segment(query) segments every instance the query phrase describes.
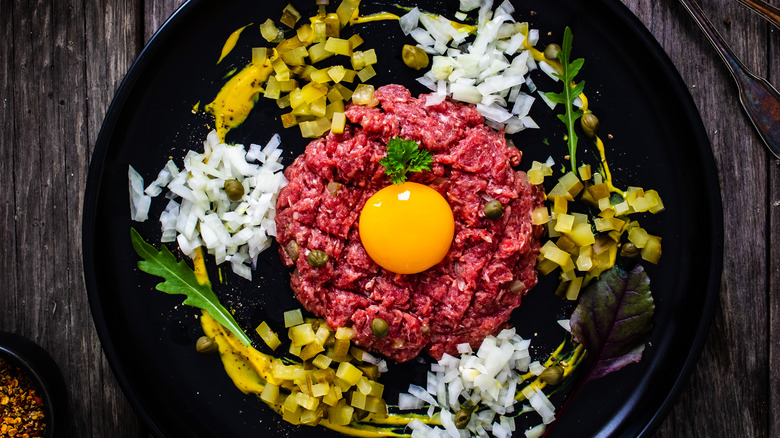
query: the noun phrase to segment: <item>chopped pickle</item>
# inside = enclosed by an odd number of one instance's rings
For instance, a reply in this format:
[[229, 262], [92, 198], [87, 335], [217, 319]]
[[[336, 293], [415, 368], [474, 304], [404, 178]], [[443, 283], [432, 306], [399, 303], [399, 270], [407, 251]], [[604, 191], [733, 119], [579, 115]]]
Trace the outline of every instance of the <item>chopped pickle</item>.
[[349, 339], [339, 339], [337, 338], [334, 344], [333, 353], [334, 359], [344, 357], [348, 355], [350, 343]]
[[569, 171], [563, 176], [559, 180], [560, 185], [561, 183], [562, 188], [568, 192], [571, 197], [577, 196], [584, 187], [582, 183], [577, 176], [573, 172]]
[[368, 65], [357, 73], [358, 78], [362, 81], [360, 82], [365, 82], [376, 76], [376, 72], [374, 68], [370, 65]]
[[363, 44], [364, 40], [357, 34], [353, 34], [348, 40], [352, 46], [353, 50]]
[[577, 245], [582, 246], [590, 245], [595, 243], [595, 237], [592, 231], [589, 223], [577, 223], [573, 228], [571, 232], [567, 234]]
[[281, 343], [277, 334], [271, 330], [267, 323], [264, 320], [256, 329], [257, 332], [266, 344], [273, 350], [279, 347]]
[[357, 86], [352, 95], [352, 101], [357, 105], [375, 106], [379, 103], [374, 97], [374, 87], [370, 85], [365, 84], [361, 84]]
[[568, 212], [568, 201], [562, 197], [553, 197], [553, 212], [557, 215], [564, 214]]
[[305, 323], [289, 328], [289, 332], [288, 334], [293, 345], [298, 346], [303, 346], [308, 344], [314, 341], [315, 337], [315, 333], [310, 323]]
[[331, 128], [331, 132], [335, 134], [342, 134], [344, 131], [346, 120], [345, 113], [341, 112], [333, 113]]
[[388, 412], [386, 403], [381, 397], [367, 396], [365, 403], [365, 410], [369, 412], [381, 415], [387, 415]]
[[545, 258], [554, 262], [563, 268], [570, 260], [570, 254], [558, 248], [552, 241], [548, 241], [542, 246], [541, 252]]
[[355, 385], [363, 374], [362, 371], [353, 365], [347, 362], [341, 362], [336, 372], [336, 376], [348, 383], [351, 386]]
[[312, 361], [312, 363], [316, 366], [321, 369], [328, 369], [331, 363], [332, 363], [332, 359], [326, 356], [326, 355], [318, 354]]
[[[332, 424], [337, 425], [348, 425], [352, 420], [354, 409], [352, 406], [348, 406], [345, 404], [340, 403], [333, 407], [328, 410], [328, 419]], [[344, 402], [343, 398], [340, 402]]]
[[352, 56], [353, 52], [353, 49], [350, 42], [348, 40], [337, 38], [332, 37], [328, 37], [324, 45], [324, 49], [337, 55]]
[[303, 324], [304, 321], [303, 316], [301, 309], [296, 309], [287, 311], [283, 314], [284, 318], [284, 322], [285, 328], [289, 328], [298, 325]]
[[578, 298], [581, 287], [583, 281], [583, 277], [577, 277], [570, 281], [566, 293], [566, 298], [569, 300], [575, 300]]
[[334, 56], [334, 53], [329, 51], [325, 49], [325, 43], [324, 41], [311, 46], [308, 49], [310, 61], [314, 64], [319, 62], [330, 57]]
[[571, 232], [574, 224], [575, 216], [563, 213], [564, 214], [558, 214], [557, 219], [555, 230], [561, 233], [567, 233]]
[[265, 62], [268, 57], [267, 48], [263, 47], [252, 47], [252, 53], [251, 62], [255, 64], [261, 64], [265, 63]]
[[547, 195], [548, 198], [563, 197], [567, 201], [574, 201], [573, 197], [563, 185], [559, 181]]
[[547, 207], [542, 206], [537, 208], [533, 210], [531, 214], [532, 218], [532, 223], [535, 225], [542, 225], [546, 223], [550, 220], [549, 212]]
[[276, 404], [280, 393], [279, 386], [271, 383], [266, 383], [261, 393], [260, 398], [267, 403], [272, 404]]
[[641, 251], [641, 257], [645, 260], [654, 264], [657, 264], [660, 258], [662, 253], [661, 244], [661, 238], [657, 236], [652, 235], [648, 235], [644, 247]]
[[648, 211], [654, 214], [663, 211], [665, 208], [659, 195], [656, 190], [648, 190], [645, 194], [645, 198], [649, 198], [651, 205]]
[[300, 20], [301, 14], [297, 11], [293, 5], [288, 3], [288, 5], [283, 9], [282, 16], [280, 20], [281, 22], [291, 28], [294, 28], [296, 23]]
[[357, 12], [358, 7], [360, 3], [360, 0], [343, 0], [338, 7], [336, 13], [342, 27], [346, 25], [352, 18]]
[[261, 35], [266, 41], [271, 42], [279, 38], [279, 35], [282, 34], [283, 36], [281, 29], [277, 28], [272, 19], [268, 19], [264, 23], [260, 25]]
[[590, 179], [592, 175], [591, 170], [591, 165], [587, 164], [589, 165], [583, 165], [578, 168], [579, 177], [582, 181], [586, 181]]
[[365, 409], [366, 401], [366, 395], [358, 391], [351, 391], [350, 405], [358, 409]]
[[648, 240], [648, 233], [643, 229], [639, 227], [634, 227], [629, 230], [628, 237], [629, 241], [633, 243], [637, 248], [644, 248]]

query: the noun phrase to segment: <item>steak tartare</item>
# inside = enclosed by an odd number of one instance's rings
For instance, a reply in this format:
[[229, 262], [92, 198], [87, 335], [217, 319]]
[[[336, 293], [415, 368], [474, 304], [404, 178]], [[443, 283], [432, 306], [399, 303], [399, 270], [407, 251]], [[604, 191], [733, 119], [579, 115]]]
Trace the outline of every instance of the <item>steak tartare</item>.
[[[457, 345], [465, 342], [477, 347], [487, 335], [497, 333], [509, 319], [512, 311], [520, 305], [523, 295], [538, 282], [535, 269], [542, 228], [531, 224], [531, 211], [543, 204], [543, 190], [530, 184], [525, 173], [512, 169], [520, 164], [521, 151], [507, 144], [503, 133], [490, 129], [474, 107], [446, 101], [426, 107], [426, 95], [415, 98], [401, 85], [389, 85], [378, 88], [374, 95], [381, 105], [373, 107], [352, 105], [345, 110], [349, 122], [343, 134], [329, 134], [310, 143], [305, 150], [284, 173], [290, 183], [282, 189], [277, 202], [277, 238], [283, 263], [296, 267], [291, 275], [291, 286], [301, 304], [333, 327], [352, 326], [355, 332], [354, 343], [399, 362], [408, 361], [424, 351], [439, 360], [443, 353], [457, 354]], [[391, 182], [379, 162], [386, 154], [386, 144], [396, 136], [416, 141], [434, 156], [430, 171], [412, 174], [409, 180], [433, 187], [450, 203], [455, 221], [455, 236], [449, 252], [439, 264], [419, 274], [399, 275], [375, 265], [361, 244], [358, 229], [359, 214], [367, 199]], [[490, 200], [500, 200], [504, 214], [496, 220], [486, 219], [483, 209]], [[307, 262], [307, 254], [316, 249], [330, 256], [324, 266], [314, 267]], [[388, 323], [388, 336], [378, 339], [371, 330], [373, 318], [381, 318]]]

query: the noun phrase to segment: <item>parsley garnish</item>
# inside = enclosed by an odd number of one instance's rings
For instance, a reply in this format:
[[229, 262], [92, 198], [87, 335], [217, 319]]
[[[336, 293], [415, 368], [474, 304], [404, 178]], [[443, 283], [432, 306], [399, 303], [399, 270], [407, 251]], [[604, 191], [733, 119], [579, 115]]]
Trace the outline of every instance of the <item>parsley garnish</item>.
[[574, 127], [576, 122], [583, 114], [583, 110], [575, 110], [573, 106], [573, 101], [583, 92], [585, 84], [583, 81], [578, 84], [574, 83], [574, 79], [584, 63], [584, 59], [580, 58], [570, 62], [569, 61], [572, 49], [572, 33], [568, 25], [565, 29], [562, 43], [561, 50], [558, 54], [558, 58], [562, 66], [562, 74], [552, 73], [564, 82], [564, 90], [560, 93], [547, 92], [546, 95], [552, 102], [563, 104], [565, 108], [565, 113], [556, 115], [566, 126], [568, 131], [568, 147], [572, 171], [576, 173], [577, 162], [576, 161], [576, 151], [578, 139]]
[[419, 148], [419, 144], [413, 140], [405, 140], [399, 137], [395, 137], [388, 142], [387, 149], [387, 156], [378, 162], [386, 168], [386, 174], [391, 177], [391, 182], [395, 184], [401, 184], [405, 182], [407, 178], [407, 172], [420, 172], [426, 170], [430, 170], [432, 161], [432, 155], [429, 150]]

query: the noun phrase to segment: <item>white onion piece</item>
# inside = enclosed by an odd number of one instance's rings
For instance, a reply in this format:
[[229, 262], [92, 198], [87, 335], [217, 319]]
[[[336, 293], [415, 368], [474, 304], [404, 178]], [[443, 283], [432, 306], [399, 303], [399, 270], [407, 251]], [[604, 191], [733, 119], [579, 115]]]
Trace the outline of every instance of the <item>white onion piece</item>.
[[472, 11], [473, 10], [479, 8], [480, 4], [480, 0], [460, 0], [460, 10], [466, 12]]
[[526, 438], [540, 438], [543, 436], [546, 429], [546, 425], [544, 424], [540, 424], [536, 426], [526, 431], [525, 430], [525, 434]]
[[144, 194], [143, 180], [142, 176], [130, 165], [128, 169], [129, 189], [130, 201], [131, 219], [138, 222], [145, 222], [148, 218], [148, 214], [151, 204], [151, 196]]
[[431, 46], [435, 43], [435, 39], [424, 29], [418, 27], [410, 31], [410, 36], [416, 41], [420, 44], [424, 46]]
[[438, 406], [437, 402], [425, 389], [421, 387], [416, 385], [410, 384], [408, 392], [412, 395], [429, 404], [433, 406]]
[[557, 82], [560, 80], [557, 76], [557, 72], [554, 67], [549, 64], [543, 61], [538, 63], [539, 68], [548, 76], [552, 79]]
[[418, 7], [415, 7], [406, 14], [399, 18], [399, 22], [401, 29], [405, 35], [409, 35], [411, 31], [417, 27], [419, 22], [420, 12]]
[[421, 409], [424, 405], [422, 400], [410, 394], [404, 393], [399, 394], [399, 399], [398, 406], [399, 410], [412, 410]]

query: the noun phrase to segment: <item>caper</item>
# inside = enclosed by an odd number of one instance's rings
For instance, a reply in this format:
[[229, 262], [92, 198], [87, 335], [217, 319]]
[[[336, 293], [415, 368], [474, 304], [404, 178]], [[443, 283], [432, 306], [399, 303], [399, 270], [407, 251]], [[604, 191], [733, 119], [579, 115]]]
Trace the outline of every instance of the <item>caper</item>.
[[205, 335], [198, 338], [196, 342], [196, 351], [203, 354], [212, 354], [218, 352], [218, 346], [214, 339]]
[[564, 368], [560, 365], [556, 364], [549, 367], [544, 370], [539, 376], [541, 380], [550, 385], [556, 385], [560, 382], [563, 377], [564, 372]]
[[556, 60], [558, 59], [558, 55], [561, 51], [561, 47], [557, 44], [552, 43], [548, 45], [543, 52], [546, 59], [552, 60]]
[[459, 411], [455, 414], [454, 419], [455, 426], [459, 429], [465, 429], [467, 426], [475, 409], [476, 406], [463, 405]]
[[288, 256], [291, 260], [295, 261], [298, 259], [299, 255], [299, 247], [296, 240], [291, 240], [285, 247], [285, 251]]
[[634, 258], [640, 255], [641, 251], [634, 243], [628, 242], [623, 245], [621, 249], [620, 256], [627, 258]]
[[488, 201], [483, 210], [485, 215], [488, 219], [495, 220], [500, 218], [503, 214], [503, 208], [501, 202], [497, 200]]
[[236, 201], [240, 200], [243, 196], [245, 192], [244, 187], [242, 183], [235, 179], [225, 180], [224, 189], [228, 197], [232, 201]]
[[418, 47], [407, 44], [403, 46], [402, 51], [402, 58], [405, 64], [409, 67], [418, 70], [425, 68], [429, 65], [429, 58], [427, 53]]
[[313, 250], [308, 253], [307, 260], [308, 264], [313, 267], [321, 267], [325, 265], [329, 261], [329, 257], [327, 253], [323, 251], [319, 250]]
[[526, 286], [523, 281], [517, 279], [510, 283], [509, 288], [510, 292], [515, 293], [521, 293], [525, 291], [526, 287]]
[[581, 118], [580, 122], [584, 133], [589, 137], [594, 137], [599, 126], [599, 121], [597, 117], [591, 112], [586, 112]]
[[340, 188], [341, 188], [341, 184], [337, 182], [333, 181], [332, 181], [327, 184], [326, 189], [332, 196], [337, 196], [338, 193]]
[[380, 318], [374, 318], [371, 325], [372, 331], [375, 336], [380, 339], [385, 338], [388, 334], [388, 328], [389, 330], [388, 324], [384, 319]]

